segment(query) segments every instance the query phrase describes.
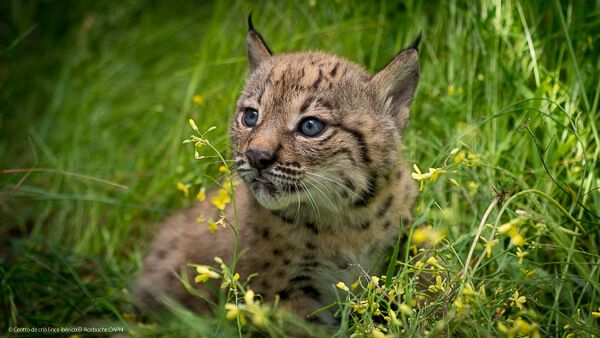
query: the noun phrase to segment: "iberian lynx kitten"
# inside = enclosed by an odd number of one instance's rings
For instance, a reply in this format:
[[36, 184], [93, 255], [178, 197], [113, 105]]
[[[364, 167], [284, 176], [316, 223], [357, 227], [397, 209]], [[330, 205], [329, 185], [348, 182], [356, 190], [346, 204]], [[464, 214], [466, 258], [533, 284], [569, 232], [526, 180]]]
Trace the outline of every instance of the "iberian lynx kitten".
[[[236, 107], [230, 131], [235, 163], [242, 182], [236, 189], [239, 229], [239, 252], [243, 252], [239, 260], [238, 270], [243, 280], [254, 272], [259, 274], [250, 281], [250, 287], [268, 300], [279, 294], [283, 306], [302, 317], [335, 300], [333, 285], [339, 281], [354, 282], [360, 273], [357, 266], [368, 272], [373, 272], [378, 254], [395, 244], [400, 233], [399, 221], [409, 221], [416, 190], [401, 154], [402, 132], [406, 126], [419, 75], [418, 41], [395, 57], [383, 70], [372, 76], [360, 66], [339, 57], [319, 52], [309, 52], [273, 55], [250, 21], [247, 43], [250, 74]], [[215, 209], [209, 202], [203, 202], [167, 220], [159, 232], [145, 261], [144, 271], [138, 281], [138, 296], [149, 305], [157, 294], [164, 294], [197, 311], [205, 311], [207, 304], [187, 292], [176, 276], [187, 263], [211, 264], [215, 255], [231, 262], [234, 236], [232, 229], [221, 229], [215, 234], [209, 233], [206, 225], [194, 221], [198, 216], [214, 213]], [[322, 312], [317, 319], [323, 322], [332, 322], [331, 314]], [[230, 207], [224, 211], [227, 218], [233, 220], [233, 212]]]

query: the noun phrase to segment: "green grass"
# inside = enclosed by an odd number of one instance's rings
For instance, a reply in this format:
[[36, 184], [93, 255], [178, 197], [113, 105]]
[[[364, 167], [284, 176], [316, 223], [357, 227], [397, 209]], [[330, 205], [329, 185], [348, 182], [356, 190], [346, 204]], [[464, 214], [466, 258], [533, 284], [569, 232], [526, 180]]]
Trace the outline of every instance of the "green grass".
[[[176, 309], [173, 318], [153, 322], [135, 316], [127, 291], [160, 219], [193, 202], [176, 190], [177, 181], [192, 185], [193, 192], [217, 175], [217, 158], [197, 162], [190, 147], [180, 144], [191, 132], [185, 121], [192, 116], [203, 130], [215, 124], [210, 140], [226, 154], [228, 120], [246, 74], [245, 51], [246, 17], [252, 10], [256, 26], [274, 51], [326, 50], [365, 65], [372, 71], [379, 69], [422, 30], [424, 35], [421, 52], [422, 75], [405, 141], [409, 160], [422, 168], [447, 168], [435, 182], [426, 181], [416, 207], [416, 224], [430, 224], [446, 238], [410, 260], [406, 251], [400, 251], [397, 271], [371, 289], [367, 275], [350, 295], [340, 289], [341, 337], [356, 332], [369, 336], [375, 327], [395, 335], [469, 336], [504, 335], [499, 327], [514, 328], [517, 317], [535, 325], [542, 336], [599, 336], [599, 320], [591, 314], [600, 311], [600, 175], [598, 162], [600, 150], [600, 6], [592, 1], [393, 2], [342, 1], [270, 2], [221, 1], [203, 5], [179, 1], [149, 3], [141, 1], [105, 2], [79, 1], [65, 2], [12, 0], [0, 4], [0, 278], [0, 333], [7, 333], [9, 327], [73, 326], [96, 322], [113, 323], [143, 335], [158, 335], [177, 330], [188, 335], [231, 336], [257, 329], [251, 323], [241, 328], [224, 319], [222, 307], [215, 317], [200, 318]], [[419, 258], [434, 255], [442, 270], [425, 268], [447, 280], [431, 299], [414, 304], [420, 293], [414, 287]], [[518, 215], [525, 215], [518, 229], [527, 231], [522, 265], [510, 237], [484, 224], [502, 225]], [[487, 259], [483, 240], [478, 240], [466, 277], [461, 273], [481, 222], [481, 238], [499, 240]], [[477, 155], [479, 165], [454, 164], [452, 152], [456, 147]], [[510, 302], [515, 290], [527, 298], [522, 310]], [[279, 336], [286, 325], [273, 321], [264, 331]], [[394, 288], [405, 293], [393, 301], [381, 295]], [[394, 310], [400, 302], [413, 308], [410, 315]], [[464, 293], [470, 284], [479, 291], [476, 297]], [[498, 200], [494, 189], [507, 191], [506, 199]], [[191, 98], [198, 93], [205, 102], [199, 106]], [[398, 322], [382, 318], [395, 312]], [[354, 307], [370, 304], [363, 313]], [[456, 306], [457, 296], [466, 306]]]

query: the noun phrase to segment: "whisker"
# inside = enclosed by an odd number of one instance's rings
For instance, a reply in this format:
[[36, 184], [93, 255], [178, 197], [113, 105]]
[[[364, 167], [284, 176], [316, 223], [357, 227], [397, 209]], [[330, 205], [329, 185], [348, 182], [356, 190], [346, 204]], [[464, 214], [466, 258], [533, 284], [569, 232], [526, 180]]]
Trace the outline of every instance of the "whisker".
[[[309, 184], [320, 192], [328, 201], [332, 208], [337, 214], [341, 216], [340, 212], [338, 208], [328, 196], [328, 195], [323, 192], [315, 183], [311, 183], [313, 182], [307, 180], [306, 183]], [[321, 184], [318, 182], [312, 178], [308, 177], [305, 177], [308, 179], [313, 180], [311, 181]]]
[[317, 204], [312, 195], [310, 191], [303, 182], [300, 181], [299, 183], [303, 188], [304, 192], [305, 191], [311, 205], [317, 216], [317, 219], [320, 219], [320, 211]]
[[358, 193], [351, 189], [346, 186], [340, 182], [337, 181], [326, 177], [321, 175], [316, 174], [308, 171], [305, 171], [305, 174], [311, 176], [317, 177], [331, 182], [334, 184], [338, 185], [344, 189], [349, 192], [352, 197], [358, 197], [359, 195]]
[[[214, 158], [220, 160], [217, 162], [223, 162], [223, 160], [221, 160], [221, 157], [217, 155], [204, 155], [203, 159], [209, 159]], [[236, 160], [230, 159], [225, 158], [224, 161], [227, 162], [233, 162]]]
[[[223, 162], [219, 159], [216, 161], [206, 162], [202, 162], [202, 164], [207, 165], [223, 164]], [[225, 160], [228, 162], [233, 162], [233, 160]]]
[[300, 206], [301, 206], [299, 190], [297, 185], [298, 184], [294, 183], [298, 206], [297, 205], [296, 218], [295, 223], [297, 224], [299, 220], [300, 212]]

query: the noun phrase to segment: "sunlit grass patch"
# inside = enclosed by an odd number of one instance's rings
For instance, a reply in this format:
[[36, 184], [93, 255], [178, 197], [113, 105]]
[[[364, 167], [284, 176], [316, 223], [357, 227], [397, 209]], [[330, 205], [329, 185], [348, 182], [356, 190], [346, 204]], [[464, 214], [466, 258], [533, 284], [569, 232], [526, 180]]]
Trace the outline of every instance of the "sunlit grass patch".
[[[276, 304], [265, 304], [240, 286], [236, 295], [215, 305], [214, 316], [197, 316], [171, 303], [172, 317], [151, 318], [137, 317], [127, 291], [159, 220], [188, 204], [207, 199], [211, 188], [223, 190], [210, 200], [217, 213], [198, 216], [198, 224], [217, 232], [234, 221], [221, 218], [218, 211], [231, 203], [233, 185], [227, 185], [233, 166], [228, 157], [227, 123], [245, 75], [245, 17], [252, 10], [257, 25], [275, 51], [318, 49], [341, 55], [375, 70], [383, 66], [420, 31], [424, 32], [421, 54], [422, 76], [404, 140], [409, 164], [417, 164], [412, 173], [422, 189], [404, 244], [398, 247], [391, 270], [365, 272], [352, 285], [332, 284], [340, 299], [333, 305], [342, 323], [338, 336], [600, 336], [600, 246], [598, 236], [600, 208], [598, 161], [600, 151], [598, 5], [587, 1], [515, 2], [330, 1], [246, 3], [232, 0], [201, 4], [186, 2], [77, 2], [14, 2], [0, 5], [4, 19], [0, 39], [0, 246], [0, 331], [12, 326], [79, 325], [97, 319], [124, 326], [139, 336], [184, 334], [188, 336], [238, 336], [258, 331], [271, 336], [284, 336], [289, 323], [297, 331], [313, 329], [279, 311]], [[221, 155], [197, 139], [192, 145], [181, 145], [190, 129], [189, 117], [200, 131], [216, 125], [209, 135], [210, 143]], [[200, 269], [210, 281], [242, 285], [228, 261], [230, 275], [216, 266], [219, 277]], [[269, 308], [253, 313], [247, 303]]]

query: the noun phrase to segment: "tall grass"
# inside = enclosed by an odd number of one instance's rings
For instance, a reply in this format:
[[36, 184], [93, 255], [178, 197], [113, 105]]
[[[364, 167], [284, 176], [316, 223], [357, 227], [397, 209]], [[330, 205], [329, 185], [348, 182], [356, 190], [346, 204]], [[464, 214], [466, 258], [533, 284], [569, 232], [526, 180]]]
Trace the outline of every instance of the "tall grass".
[[[224, 154], [228, 154], [227, 123], [245, 76], [245, 18], [252, 10], [257, 27], [276, 53], [316, 49], [338, 54], [377, 71], [422, 30], [424, 35], [421, 53], [422, 75], [405, 141], [409, 159], [424, 171], [431, 167], [445, 170], [435, 182], [426, 180], [415, 209], [417, 220], [406, 232], [415, 234], [417, 224], [432, 225], [430, 236], [445, 235], [436, 245], [399, 252], [399, 269], [375, 287], [372, 276], [363, 276], [360, 287], [348, 293], [340, 290], [341, 337], [349, 334], [438, 335], [512, 335], [525, 322], [543, 336], [600, 335], [596, 313], [600, 311], [599, 173], [600, 7], [597, 2], [572, 1], [394, 2], [337, 1], [271, 2], [222, 1], [205, 4], [183, 2], [55, 2], [14, 0], [0, 4], [0, 293], [0, 331], [15, 326], [64, 326], [98, 321], [113, 322], [142, 334], [161, 334], [177, 329], [190, 335], [236, 336], [239, 328], [227, 321], [222, 307], [214, 317], [199, 318], [176, 308], [174, 319], [151, 325], [135, 315], [127, 290], [161, 218], [193, 202], [176, 189], [178, 181], [193, 188], [212, 184], [217, 176], [218, 159], [196, 162], [191, 149], [180, 144], [189, 134], [187, 119], [193, 117], [202, 127], [217, 126], [211, 140]], [[425, 295], [413, 286], [422, 269], [444, 278]], [[503, 224], [516, 224], [517, 232], [497, 233]], [[485, 242], [497, 240], [488, 258]], [[510, 243], [523, 231], [524, 245]], [[461, 162], [460, 154], [471, 155], [474, 163]], [[524, 304], [515, 301], [515, 291], [526, 298]], [[403, 296], [384, 297], [393, 289]], [[260, 329], [248, 324], [242, 332]], [[464, 264], [473, 246], [468, 269]], [[439, 267], [426, 260], [435, 256]]]

